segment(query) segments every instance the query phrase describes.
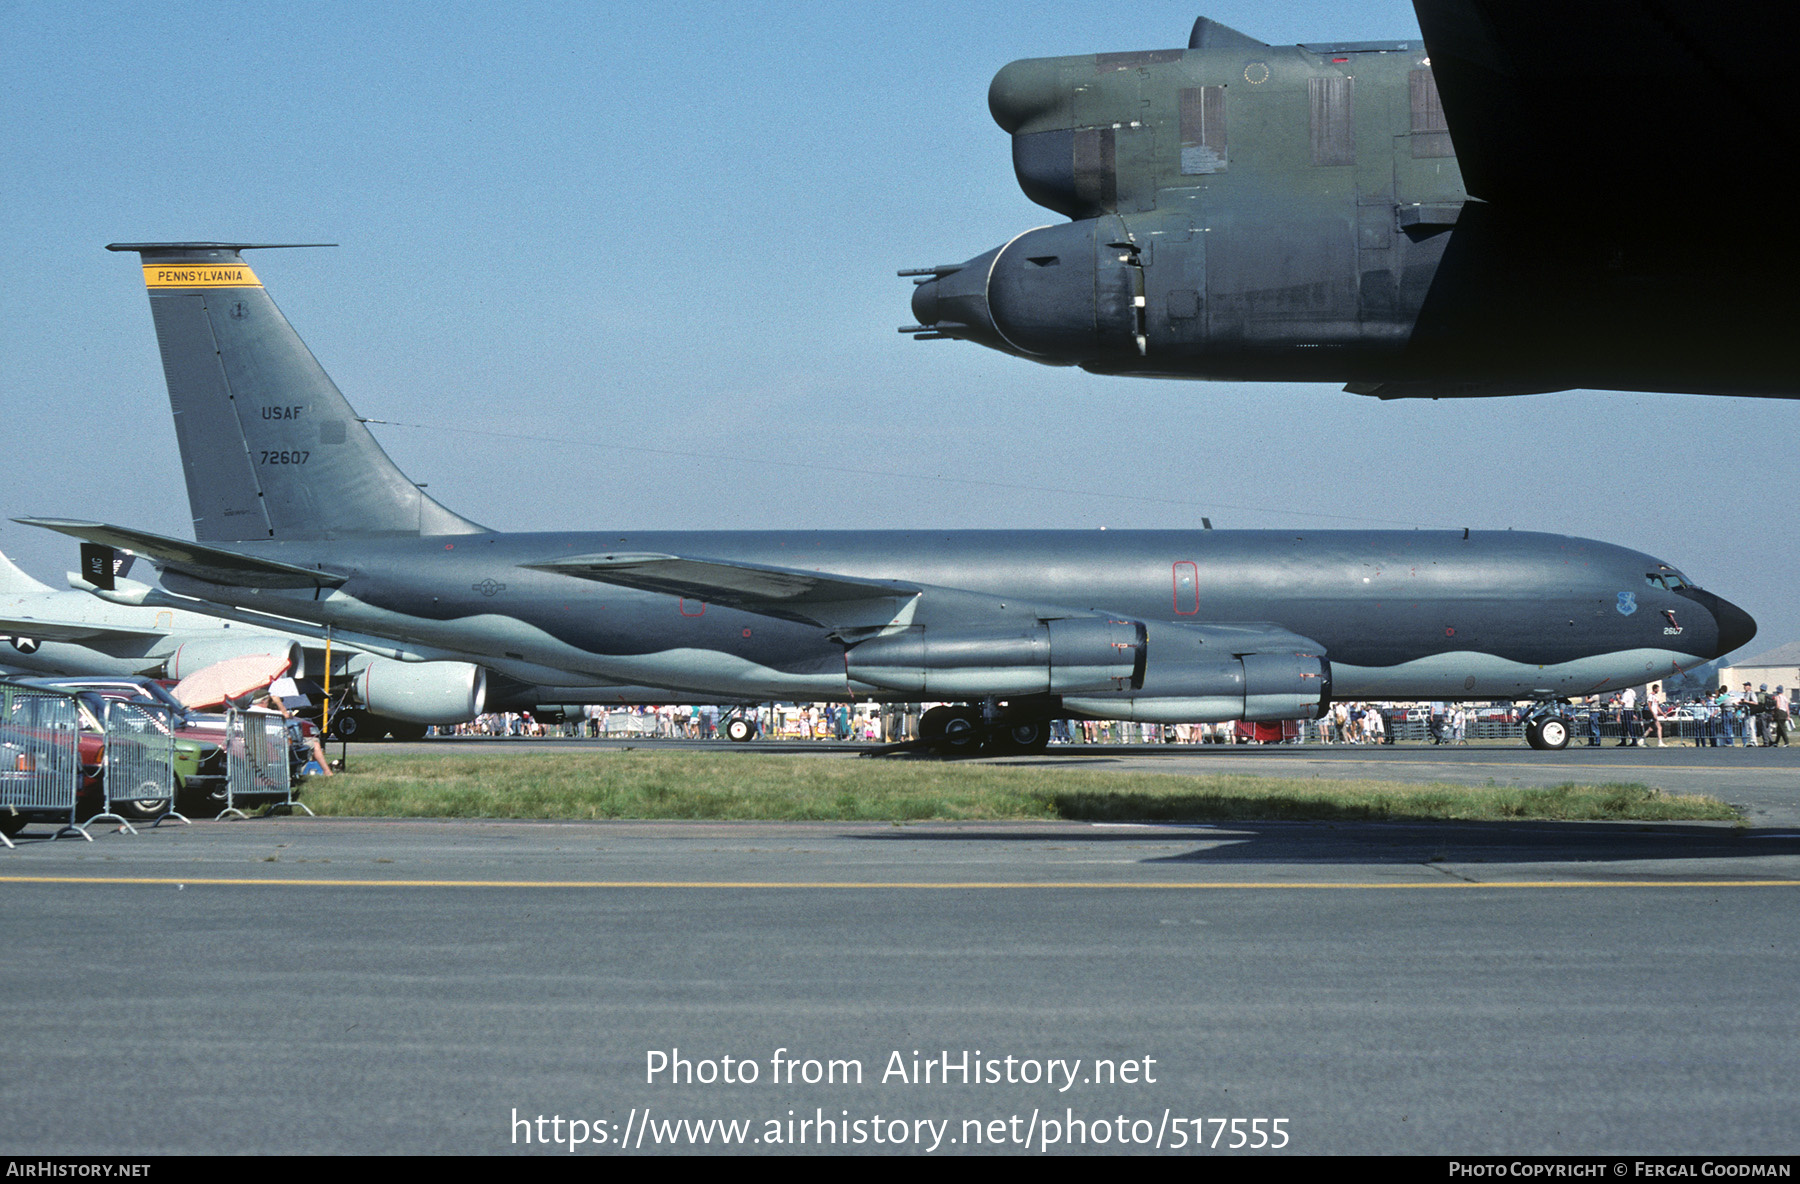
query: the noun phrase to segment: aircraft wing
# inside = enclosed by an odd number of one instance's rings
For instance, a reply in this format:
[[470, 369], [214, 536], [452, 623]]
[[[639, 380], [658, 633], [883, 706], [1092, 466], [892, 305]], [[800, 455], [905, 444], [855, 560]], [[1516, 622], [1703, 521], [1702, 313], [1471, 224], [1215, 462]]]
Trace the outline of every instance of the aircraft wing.
[[41, 527], [97, 544], [130, 551], [151, 559], [158, 567], [217, 584], [261, 588], [336, 587], [346, 582], [347, 576], [255, 557], [203, 544], [100, 523], [61, 519], [15, 518], [16, 523]]
[[649, 553], [583, 555], [521, 565], [529, 568], [706, 602], [746, 611], [831, 627], [867, 617], [864, 608], [885, 610], [885, 620], [894, 616], [894, 601], [918, 595], [923, 589], [905, 582], [873, 580], [815, 572], [694, 557]]
[[1751, 195], [1786, 191], [1784, 181], [1799, 140], [1792, 117], [1791, 53], [1797, 30], [1793, 7], [1759, 0], [1715, 0], [1703, 5], [1650, 0], [1413, 0], [1459, 164], [1469, 193], [1490, 202], [1560, 210], [1560, 224], [1543, 228], [1549, 233], [1577, 233], [1619, 218], [1637, 219], [1680, 208], [1688, 219], [1734, 219], [1735, 205]]
[[70, 621], [47, 620], [39, 618], [0, 616], [0, 636], [27, 638], [38, 641], [72, 642], [108, 638], [141, 637], [160, 637], [168, 630], [148, 628], [135, 628]]

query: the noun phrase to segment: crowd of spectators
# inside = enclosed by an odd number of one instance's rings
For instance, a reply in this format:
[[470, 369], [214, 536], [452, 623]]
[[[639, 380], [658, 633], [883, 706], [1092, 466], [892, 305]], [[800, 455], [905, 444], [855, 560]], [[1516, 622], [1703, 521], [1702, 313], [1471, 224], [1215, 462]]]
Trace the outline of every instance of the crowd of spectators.
[[[1305, 743], [1376, 745], [1408, 741], [1466, 745], [1470, 739], [1516, 739], [1525, 711], [1510, 704], [1486, 705], [1449, 701], [1417, 704], [1337, 702], [1320, 720], [1165, 724], [1066, 719], [1051, 721], [1051, 745]], [[917, 738], [919, 717], [933, 704], [812, 704], [765, 705], [742, 709], [720, 706], [588, 706], [577, 716], [548, 724], [526, 712], [491, 713], [433, 734], [525, 738], [551, 736], [617, 736], [701, 740], [724, 739], [722, 721], [739, 714], [753, 722], [759, 738], [785, 740], [894, 742]], [[1788, 745], [1790, 696], [1783, 687], [1754, 689], [1747, 682], [1739, 692], [1721, 685], [1715, 692], [1670, 699], [1659, 683], [1606, 696], [1591, 696], [1569, 709], [1591, 746], [1614, 740], [1618, 746], [1665, 745], [1673, 739], [1703, 746]]]
[[1670, 738], [1700, 746], [1789, 746], [1791, 697], [1784, 687], [1744, 683], [1740, 691], [1723, 684], [1712, 690], [1670, 700], [1661, 684], [1650, 684], [1641, 699], [1633, 687], [1609, 696], [1590, 696], [1586, 701], [1588, 746], [1603, 745], [1603, 729], [1616, 737], [1616, 746], [1666, 746]]
[[[1158, 724], [1111, 720], [1052, 720], [1050, 742], [1057, 745], [1158, 743], [1179, 744], [1296, 743], [1391, 744], [1397, 739], [1426, 739], [1444, 743], [1464, 743], [1476, 714], [1473, 705], [1457, 703], [1418, 705], [1338, 702], [1323, 719], [1253, 723], [1240, 722]], [[672, 739], [723, 740], [722, 722], [740, 709], [708, 705], [608, 707], [597, 705], [549, 724], [527, 712], [490, 713], [454, 727], [433, 729], [433, 734], [509, 738], [622, 736]], [[895, 742], [917, 738], [919, 717], [934, 704], [847, 704], [817, 703], [764, 705], [740, 710], [753, 723], [760, 738], [782, 740]]]

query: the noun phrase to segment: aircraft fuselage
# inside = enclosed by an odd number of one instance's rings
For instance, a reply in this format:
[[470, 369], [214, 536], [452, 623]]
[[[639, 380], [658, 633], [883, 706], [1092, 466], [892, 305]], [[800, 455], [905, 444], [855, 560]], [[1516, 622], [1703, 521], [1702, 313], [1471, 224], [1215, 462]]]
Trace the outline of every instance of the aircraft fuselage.
[[[898, 600], [893, 628], [952, 629], [1093, 611], [1147, 623], [1151, 679], [1178, 636], [1223, 625], [1274, 626], [1315, 642], [1329, 655], [1336, 698], [1523, 697], [1538, 689], [1577, 694], [1670, 676], [1740, 645], [1754, 627], [1740, 610], [1701, 590], [1666, 587], [1668, 568], [1650, 556], [1590, 540], [1523, 532], [1031, 531], [1029, 532], [744, 532], [491, 534], [237, 544], [242, 553], [349, 574], [336, 590], [237, 592], [240, 603], [494, 660], [521, 660], [604, 679], [752, 697], [807, 698], [902, 698], [847, 676], [843, 636], [827, 627], [519, 566], [601, 551], [663, 553], [869, 579], [906, 581], [924, 588], [913, 605]], [[171, 589], [221, 598], [219, 587], [166, 572]]]

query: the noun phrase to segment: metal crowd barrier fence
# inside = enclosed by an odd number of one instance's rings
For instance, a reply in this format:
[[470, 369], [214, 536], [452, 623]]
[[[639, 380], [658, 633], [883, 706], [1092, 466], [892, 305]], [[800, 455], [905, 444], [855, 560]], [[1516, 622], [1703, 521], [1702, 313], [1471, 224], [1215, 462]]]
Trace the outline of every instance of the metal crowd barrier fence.
[[12, 849], [11, 837], [28, 822], [63, 822], [56, 837], [73, 832], [90, 841], [92, 836], [77, 822], [78, 798], [82, 779], [80, 709], [76, 697], [72, 694], [0, 681], [0, 824], [0, 842]]
[[[1662, 732], [1665, 744], [1717, 746], [1730, 742], [1733, 746], [1743, 744], [1747, 722], [1742, 712], [1736, 712], [1726, 717], [1717, 716], [1697, 717], [1685, 711], [1681, 714], [1662, 717]], [[1621, 722], [1616, 712], [1601, 712], [1595, 726], [1590, 728], [1590, 713], [1585, 710], [1572, 715], [1572, 744], [1584, 744], [1595, 738], [1604, 743], [1616, 743], [1632, 734]], [[1654, 745], [1656, 737], [1656, 724], [1639, 719], [1637, 734]]]
[[226, 736], [227, 790], [226, 808], [217, 816], [221, 819], [233, 814], [241, 818], [248, 817], [238, 803], [266, 804], [274, 807], [298, 807], [311, 815], [310, 809], [293, 799], [292, 789], [289, 738], [285, 720], [278, 713], [258, 710], [242, 711], [234, 709], [228, 712]]
[[653, 733], [655, 729], [655, 717], [633, 713], [628, 712], [609, 712], [605, 722], [605, 735], [610, 736], [645, 736]]
[[[1723, 720], [1719, 717], [1701, 718], [1685, 713], [1661, 717], [1664, 744], [1703, 745], [1723, 745], [1728, 738], [1735, 744], [1743, 744], [1746, 723], [1741, 712]], [[1570, 722], [1571, 745], [1585, 745], [1591, 740], [1614, 745], [1634, 734], [1620, 720], [1616, 711], [1593, 712], [1586, 707], [1565, 707], [1563, 713]], [[1522, 724], [1491, 720], [1479, 720], [1468, 723], [1465, 736], [1472, 740], [1523, 740]], [[1408, 719], [1394, 722], [1392, 734], [1396, 740], [1407, 742], [1430, 742], [1429, 724], [1422, 720]], [[1656, 725], [1639, 717], [1636, 734], [1652, 744], [1656, 738]], [[1316, 736], [1316, 725], [1308, 722], [1307, 741], [1311, 742]], [[1447, 740], [1450, 730], [1447, 723], [1442, 726], [1442, 734]]]
[[107, 700], [103, 722], [105, 736], [102, 813], [89, 821], [118, 821], [126, 832], [137, 833], [117, 807], [128, 807], [139, 820], [150, 819], [153, 826], [171, 818], [189, 822], [176, 810], [176, 713], [164, 704]]
[[[1524, 743], [1524, 731], [1522, 723], [1493, 720], [1472, 720], [1465, 725], [1464, 738], [1471, 740], [1515, 740]], [[1421, 720], [1394, 721], [1392, 737], [1398, 741], [1428, 742], [1432, 739], [1428, 722]], [[1441, 723], [1441, 736], [1447, 741], [1451, 735], [1451, 726], [1447, 720]]]

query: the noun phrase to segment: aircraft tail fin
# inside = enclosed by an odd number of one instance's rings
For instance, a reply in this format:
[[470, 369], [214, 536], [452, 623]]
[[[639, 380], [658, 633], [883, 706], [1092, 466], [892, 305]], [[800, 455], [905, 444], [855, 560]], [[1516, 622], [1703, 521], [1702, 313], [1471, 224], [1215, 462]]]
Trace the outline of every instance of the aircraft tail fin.
[[327, 538], [375, 534], [425, 535], [477, 533], [485, 529], [458, 516], [424, 494], [387, 456], [241, 258], [244, 248], [309, 244], [115, 243], [107, 249], [140, 253], [180, 448], [197, 540], [208, 542]]
[[0, 553], [0, 594], [10, 594], [48, 592], [53, 591], [51, 587], [36, 580], [15, 565], [4, 553]]

